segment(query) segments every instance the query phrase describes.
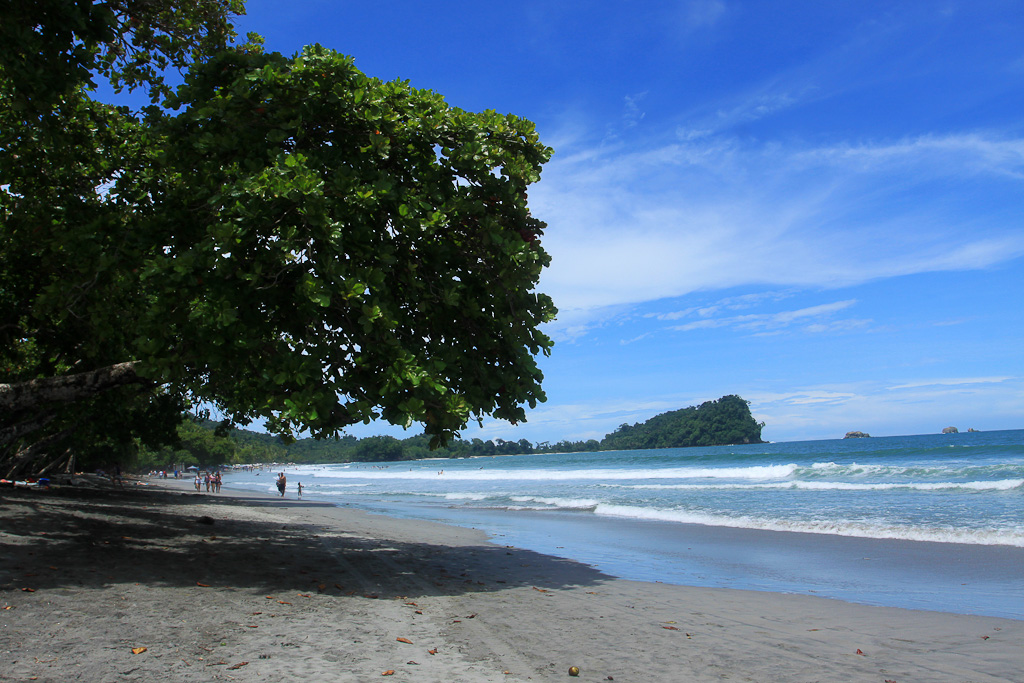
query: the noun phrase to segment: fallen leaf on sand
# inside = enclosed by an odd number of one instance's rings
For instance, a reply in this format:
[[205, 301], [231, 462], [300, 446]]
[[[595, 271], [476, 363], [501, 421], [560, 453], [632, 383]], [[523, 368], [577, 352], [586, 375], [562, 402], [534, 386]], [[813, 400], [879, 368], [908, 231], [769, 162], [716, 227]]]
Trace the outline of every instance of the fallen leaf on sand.
[[476, 613], [469, 615], [464, 618], [468, 619], [472, 619], [476, 617], [478, 615]]
[[512, 675], [512, 672], [508, 670], [506, 670], [502, 672], [504, 673], [502, 674], [507, 675]]
[[428, 654], [432, 655], [436, 655], [438, 653], [438, 649], [437, 648], [433, 648], [435, 649], [428, 650]]
[[676, 631], [680, 630], [676, 627], [672, 626], [662, 626], [663, 629]]
[[210, 585], [208, 584], [202, 583], [197, 581], [196, 584], [197, 586], [202, 587], [210, 587]]
[[534, 590], [540, 592], [545, 593], [550, 592], [546, 589], [539, 588], [537, 587], [533, 587]]
[[3, 607], [4, 610], [8, 610], [13, 609], [13, 606], [9, 605]]
[[864, 656], [866, 656], [864, 652], [862, 650], [858, 649], [856, 650], [856, 654]]
[[258, 625], [253, 625], [249, 624], [251, 625], [246, 625], [246, 627], [251, 628], [258, 628]]
[[414, 602], [413, 602], [409, 601], [411, 602], [406, 602], [403, 604], [412, 606], [416, 606], [418, 605]]
[[452, 624], [453, 623], [461, 623], [461, 620], [453, 620]]
[[302, 597], [307, 598], [312, 597], [308, 594], [298, 594], [298, 597]]
[[147, 647], [136, 647], [131, 649], [132, 654], [140, 654], [147, 651]]
[[402, 637], [398, 637], [397, 636], [396, 641], [409, 644], [413, 644], [412, 641], [406, 638]]
[[395, 671], [393, 670], [388, 670], [381, 673], [381, 676], [389, 676], [394, 675]]
[[277, 602], [280, 604], [287, 605], [291, 605], [292, 603], [285, 601], [278, 600]]
[[421, 615], [423, 614], [422, 610], [415, 610], [415, 612], [413, 613]]
[[341, 585], [337, 583], [335, 583], [334, 586], [339, 590], [344, 590], [344, 587]]
[[256, 612], [252, 612], [251, 615], [260, 615], [263, 613], [259, 611]]
[[26, 587], [23, 587], [21, 590], [24, 592], [36, 592], [35, 589]]
[[228, 666], [228, 670], [236, 670], [248, 665], [248, 661], [243, 661], [229, 667]]
[[407, 665], [419, 665], [419, 663], [413, 660], [409, 660], [407, 663]]
[[986, 640], [990, 638], [990, 636], [986, 636], [988, 635], [984, 636], [981, 636], [982, 640]]

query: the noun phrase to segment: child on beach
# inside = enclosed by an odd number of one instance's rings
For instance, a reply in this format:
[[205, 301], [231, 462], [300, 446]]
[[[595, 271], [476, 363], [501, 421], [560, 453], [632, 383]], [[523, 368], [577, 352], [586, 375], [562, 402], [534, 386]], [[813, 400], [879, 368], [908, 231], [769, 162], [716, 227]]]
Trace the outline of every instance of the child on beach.
[[300, 481], [297, 484], [297, 493], [298, 499], [302, 499], [302, 494], [303, 486]]

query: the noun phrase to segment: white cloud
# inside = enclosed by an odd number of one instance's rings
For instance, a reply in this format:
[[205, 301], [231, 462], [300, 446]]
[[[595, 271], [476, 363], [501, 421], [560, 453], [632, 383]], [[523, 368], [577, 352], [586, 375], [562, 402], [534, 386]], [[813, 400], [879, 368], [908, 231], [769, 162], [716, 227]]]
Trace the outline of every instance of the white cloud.
[[[752, 385], [738, 386], [731, 391], [750, 401], [754, 420], [767, 422], [762, 438], [775, 441], [840, 438], [848, 431], [859, 430], [877, 436], [934, 433], [951, 424], [963, 431], [970, 427], [985, 430], [1022, 428], [1021, 417], [1024, 413], [1024, 377], [992, 377], [961, 380], [934, 378], [895, 383], [890, 381], [836, 382], [774, 391]], [[544, 403], [528, 413], [528, 422], [517, 426], [493, 420], [487, 421], [483, 429], [474, 427], [465, 431], [462, 438], [469, 438], [544, 441], [600, 439], [623, 423], [642, 422], [660, 413], [720, 398], [716, 395], [673, 395], [651, 396], [639, 399], [579, 401], [556, 405]]]
[[[771, 313], [751, 314], [713, 318], [706, 317], [715, 313], [720, 308], [716, 306], [697, 310], [697, 315], [706, 316], [702, 319], [669, 328], [678, 331], [689, 331], [699, 329], [726, 327], [758, 331], [771, 330], [807, 323], [811, 319], [826, 318], [837, 312], [854, 305], [856, 300], [845, 300], [798, 309]], [[816, 328], [810, 331], [822, 331], [827, 328], [827, 323], [816, 322], [809, 326]]]
[[995, 174], [1024, 180], [1024, 139], [1002, 139], [974, 133], [965, 133], [942, 136], [926, 135], [888, 143], [851, 145], [847, 144], [813, 149], [794, 155], [795, 163], [806, 163], [811, 167], [838, 167], [866, 173], [904, 171], [934, 175]]
[[686, 31], [693, 31], [712, 27], [719, 23], [727, 11], [726, 3], [721, 0], [688, 0], [682, 4], [683, 14], [683, 24]]
[[951, 378], [930, 379], [901, 384], [888, 387], [886, 388], [891, 391], [907, 389], [915, 389], [924, 387], [955, 386], [1001, 383], [1014, 379], [1012, 376], [997, 376], [993, 377]]
[[[926, 272], [986, 268], [1024, 255], [1024, 231], [1020, 230], [1024, 168], [1024, 140], [971, 134], [857, 146], [749, 145], [730, 138], [710, 137], [643, 150], [628, 150], [623, 147], [571, 149], [567, 157], [554, 159], [530, 198], [536, 214], [550, 224], [543, 241], [554, 259], [541, 284], [564, 313], [577, 312], [584, 318], [603, 318], [606, 308], [737, 286], [814, 288], [848, 286], [872, 280]], [[982, 176], [986, 183], [969, 183], [969, 178]]]
[[883, 382], [822, 385], [775, 393], [751, 389], [740, 394], [751, 401], [755, 418], [767, 422], [763, 438], [782, 441], [807, 439], [840, 438], [848, 431], [864, 431], [876, 436], [908, 434], [937, 433], [947, 426], [956, 426], [963, 431], [970, 427], [985, 430], [1020, 428], [1024, 407], [1024, 379], [1016, 377], [958, 379], [928, 378], [888, 386]]

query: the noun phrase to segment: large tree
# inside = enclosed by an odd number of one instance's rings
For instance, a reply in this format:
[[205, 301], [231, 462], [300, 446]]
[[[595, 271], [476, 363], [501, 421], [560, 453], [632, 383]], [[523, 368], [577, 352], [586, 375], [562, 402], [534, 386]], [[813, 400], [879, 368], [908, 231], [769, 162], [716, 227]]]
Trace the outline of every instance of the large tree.
[[[0, 367], [0, 462], [23, 468], [38, 461], [31, 449], [47, 451], [115, 405], [159, 403], [171, 411], [189, 402], [213, 404], [240, 424], [262, 417], [277, 431], [306, 430], [319, 437], [379, 416], [395, 424], [423, 423], [436, 445], [485, 414], [516, 422], [543, 396], [535, 358], [552, 344], [537, 328], [555, 314], [550, 299], [534, 290], [548, 258], [538, 240], [544, 226], [527, 210], [526, 189], [550, 155], [526, 120], [493, 112], [468, 113], [449, 106], [435, 93], [366, 77], [345, 57], [315, 45], [290, 58], [248, 46], [228, 48], [229, 24], [214, 20], [193, 39], [185, 82], [164, 104], [135, 114], [91, 100], [84, 84], [57, 79], [45, 98], [17, 70], [42, 58], [66, 66], [71, 54], [87, 67], [130, 74], [138, 84], [155, 82], [133, 59], [124, 68], [111, 61], [111, 44], [130, 44], [146, 18], [113, 12], [105, 35], [84, 53], [34, 51], [41, 39], [0, 51]], [[139, 7], [221, 7], [220, 18], [236, 7], [225, 3], [140, 3]], [[31, 37], [49, 29], [37, 15]], [[185, 37], [160, 29], [178, 48]]]

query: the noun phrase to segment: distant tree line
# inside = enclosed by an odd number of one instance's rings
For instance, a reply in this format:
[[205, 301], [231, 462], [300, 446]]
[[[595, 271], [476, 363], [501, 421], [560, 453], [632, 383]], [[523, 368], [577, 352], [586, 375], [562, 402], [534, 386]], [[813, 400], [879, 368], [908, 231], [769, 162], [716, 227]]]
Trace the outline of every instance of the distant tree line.
[[756, 422], [751, 415], [748, 402], [736, 395], [729, 395], [717, 400], [660, 414], [642, 423], [623, 424], [600, 440], [545, 442], [534, 444], [527, 440], [452, 440], [446, 448], [430, 450], [430, 436], [422, 434], [404, 439], [387, 436], [357, 437], [348, 435], [335, 439], [303, 439], [287, 444], [280, 437], [243, 430], [233, 430], [218, 437], [215, 423], [187, 421], [179, 430], [180, 440], [179, 446], [144, 452], [140, 460], [140, 467], [150, 469], [168, 467], [170, 463], [203, 466], [242, 463], [273, 462], [316, 463], [401, 461], [437, 457], [460, 457], [585, 452], [760, 443], [763, 423]]

